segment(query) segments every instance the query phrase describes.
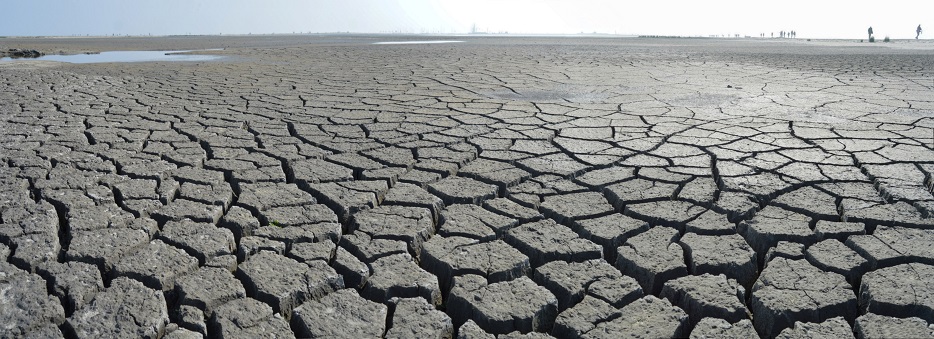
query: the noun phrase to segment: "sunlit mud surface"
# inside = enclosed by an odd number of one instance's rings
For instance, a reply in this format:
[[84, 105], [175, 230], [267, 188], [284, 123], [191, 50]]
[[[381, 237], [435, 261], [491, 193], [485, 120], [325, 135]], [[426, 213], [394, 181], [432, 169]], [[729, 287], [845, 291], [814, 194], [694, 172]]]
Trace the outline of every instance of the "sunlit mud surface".
[[[41, 51], [178, 50], [225, 48], [196, 53], [226, 57], [218, 61], [72, 64], [29, 61], [0, 66], [0, 337], [200, 337], [348, 337], [488, 338], [751, 337], [930, 337], [934, 313], [934, 52], [924, 43], [899, 42], [896, 48], [854, 43], [694, 39], [302, 36], [22, 40], [0, 39], [3, 48], [33, 48]], [[373, 45], [379, 41], [420, 40], [458, 43]]]

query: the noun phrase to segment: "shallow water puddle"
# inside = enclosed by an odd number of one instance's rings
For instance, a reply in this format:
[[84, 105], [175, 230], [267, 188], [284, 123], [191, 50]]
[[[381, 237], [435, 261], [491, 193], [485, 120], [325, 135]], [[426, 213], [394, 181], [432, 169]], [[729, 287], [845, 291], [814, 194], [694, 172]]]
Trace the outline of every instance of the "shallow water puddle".
[[398, 41], [376, 42], [372, 44], [382, 45], [405, 44], [432, 44], [455, 43], [460, 43], [464, 41], [450, 40], [414, 40], [412, 41]]
[[210, 61], [224, 58], [224, 56], [210, 55], [178, 54], [193, 51], [110, 51], [97, 54], [55, 55], [46, 55], [36, 58], [10, 58], [8, 57], [0, 58], [0, 62], [32, 61], [33, 60], [62, 62], [73, 63], [100, 63], [123, 62], [142, 62], [165, 61]]

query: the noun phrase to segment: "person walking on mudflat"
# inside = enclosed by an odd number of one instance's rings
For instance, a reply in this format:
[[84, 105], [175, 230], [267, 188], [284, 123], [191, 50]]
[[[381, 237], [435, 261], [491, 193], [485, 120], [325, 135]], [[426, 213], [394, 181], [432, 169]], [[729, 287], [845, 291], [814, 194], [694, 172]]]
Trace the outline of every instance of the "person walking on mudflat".
[[918, 39], [922, 31], [921, 25], [918, 25], [917, 29], [916, 30], [916, 39]]
[[870, 39], [872, 39], [873, 31], [872, 27], [870, 26], [868, 29], [869, 40]]

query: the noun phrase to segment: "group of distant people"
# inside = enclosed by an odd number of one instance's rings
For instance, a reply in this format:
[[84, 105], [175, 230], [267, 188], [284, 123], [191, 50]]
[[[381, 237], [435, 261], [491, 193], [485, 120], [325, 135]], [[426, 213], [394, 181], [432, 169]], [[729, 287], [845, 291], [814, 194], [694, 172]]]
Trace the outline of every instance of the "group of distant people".
[[[793, 31], [780, 31], [779, 34], [781, 38], [796, 38], [796, 31], [792, 30]], [[919, 24], [916, 29], [916, 39], [919, 39], [921, 32], [922, 34], [922, 28]], [[868, 34], [870, 41], [873, 37], [873, 28], [869, 26], [868, 30]], [[774, 32], [770, 33], [770, 37], [774, 38]], [[765, 37], [765, 33], [760, 33], [760, 37]]]
[[[922, 33], [922, 29], [921, 25], [918, 25], [916, 29], [916, 39], [919, 39], [920, 34]], [[868, 29], [868, 34], [870, 41], [873, 37], [873, 30], [871, 26]]]
[[[780, 31], [780, 37], [783, 38], [795, 38], [796, 36], [796, 31]], [[774, 32], [770, 32], [770, 37], [774, 38]], [[760, 37], [765, 37], [765, 33], [760, 33]]]

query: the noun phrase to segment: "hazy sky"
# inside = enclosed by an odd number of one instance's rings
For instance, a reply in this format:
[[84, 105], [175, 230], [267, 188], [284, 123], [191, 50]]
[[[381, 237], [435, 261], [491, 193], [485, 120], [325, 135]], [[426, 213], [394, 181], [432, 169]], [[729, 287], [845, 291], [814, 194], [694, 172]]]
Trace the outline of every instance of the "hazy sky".
[[867, 27], [872, 26], [878, 37], [913, 38], [917, 24], [930, 31], [921, 37], [934, 38], [934, 0], [847, 1], [797, 0], [767, 1], [730, 0], [667, 0], [623, 1], [597, 0], [257, 0], [165, 0], [155, 1], [133, 0], [14, 0], [3, 3], [3, 18], [0, 22], [0, 36], [73, 35], [90, 35], [245, 34], [308, 32], [407, 33], [467, 33], [475, 25], [480, 31], [543, 34], [599, 33], [707, 36], [736, 34], [757, 36], [762, 33], [796, 30], [799, 38], [864, 38]]

